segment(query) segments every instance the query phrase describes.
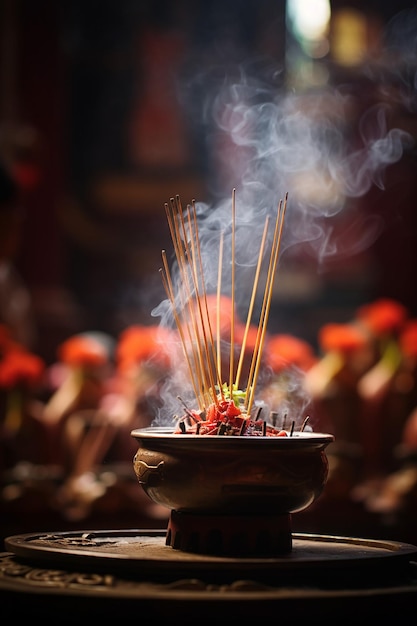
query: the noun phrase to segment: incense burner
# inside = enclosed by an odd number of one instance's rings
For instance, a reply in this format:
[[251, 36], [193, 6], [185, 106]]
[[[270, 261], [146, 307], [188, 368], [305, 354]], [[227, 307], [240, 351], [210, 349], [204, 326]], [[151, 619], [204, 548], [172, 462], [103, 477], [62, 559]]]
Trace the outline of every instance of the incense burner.
[[[135, 474], [142, 488], [153, 501], [172, 510], [168, 533], [169, 543], [175, 547], [176, 541], [171, 536], [173, 532], [190, 536], [197, 529], [208, 528], [208, 532], [231, 525], [239, 529], [259, 526], [260, 519], [270, 534], [272, 528], [285, 529], [286, 541], [274, 550], [284, 552], [290, 550], [290, 515], [309, 507], [323, 491], [328, 475], [328, 461], [324, 450], [335, 438], [330, 434], [299, 432], [287, 437], [239, 437], [174, 434], [166, 429], [150, 427], [142, 430], [133, 430], [132, 435], [138, 442], [139, 446], [133, 462]], [[196, 550], [207, 551], [201, 545]], [[179, 546], [185, 545], [181, 539]]]

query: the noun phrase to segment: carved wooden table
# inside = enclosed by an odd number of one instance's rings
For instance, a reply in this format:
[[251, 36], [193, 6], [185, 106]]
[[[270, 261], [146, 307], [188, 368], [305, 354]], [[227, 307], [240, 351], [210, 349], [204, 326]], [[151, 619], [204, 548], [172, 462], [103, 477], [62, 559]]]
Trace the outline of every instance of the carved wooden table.
[[101, 619], [107, 623], [123, 619], [150, 619], [153, 626], [175, 620], [184, 624], [231, 619], [254, 620], [287, 617], [292, 624], [311, 619], [352, 619], [365, 618], [380, 619], [397, 618], [404, 614], [417, 619], [417, 546], [398, 542], [304, 534], [293, 534], [293, 549], [291, 555], [275, 558], [233, 558], [198, 555], [177, 550], [165, 545], [165, 530], [132, 530], [110, 531], [46, 532], [11, 536], [4, 541], [7, 552], [0, 553], [0, 606], [16, 619], [37, 619], [61, 624], [88, 623]]

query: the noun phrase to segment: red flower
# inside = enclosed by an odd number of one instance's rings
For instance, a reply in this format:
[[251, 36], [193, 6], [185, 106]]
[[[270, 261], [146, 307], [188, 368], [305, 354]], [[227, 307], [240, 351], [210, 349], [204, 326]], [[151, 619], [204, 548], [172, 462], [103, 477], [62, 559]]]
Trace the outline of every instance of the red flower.
[[[207, 294], [205, 300], [201, 298], [201, 314], [204, 326], [208, 332], [210, 322], [210, 327], [213, 337], [217, 337], [217, 330], [219, 327], [219, 333], [220, 337], [230, 341], [232, 320], [236, 329], [241, 322], [235, 312], [233, 312], [232, 299], [223, 295], [218, 298], [216, 294]], [[200, 311], [196, 304], [196, 318], [199, 319]]]
[[245, 339], [245, 352], [253, 352], [256, 346], [256, 343], [258, 339], [258, 327], [254, 325], [250, 325], [247, 329], [242, 323], [238, 323], [235, 329], [234, 335], [235, 345], [242, 345]]
[[106, 364], [109, 359], [108, 350], [101, 342], [96, 340], [92, 337], [79, 335], [74, 335], [62, 343], [58, 348], [58, 357], [60, 361], [69, 366], [86, 367], [97, 367]]
[[402, 304], [395, 300], [387, 298], [382, 298], [370, 303], [359, 307], [356, 313], [356, 319], [366, 326], [372, 332], [376, 335], [382, 335], [396, 332], [400, 330], [408, 316], [408, 311]]
[[120, 371], [135, 365], [150, 361], [161, 368], [168, 369], [171, 365], [171, 354], [173, 347], [177, 341], [177, 336], [175, 332], [166, 328], [157, 326], [134, 325], [127, 328], [120, 334], [118, 345], [116, 351], [116, 358]]
[[41, 358], [34, 354], [21, 349], [21, 350], [15, 349], [8, 352], [0, 362], [0, 386], [9, 389], [19, 386], [31, 387], [40, 382], [45, 369], [45, 363]]
[[289, 334], [278, 334], [270, 337], [267, 342], [265, 354], [266, 358], [266, 362], [275, 372], [279, 372], [289, 366], [294, 365], [304, 371], [308, 370], [317, 360], [312, 347], [305, 341]]
[[324, 352], [338, 351], [346, 354], [357, 350], [365, 346], [368, 341], [367, 335], [358, 327], [353, 324], [347, 323], [329, 323], [322, 326], [318, 334], [318, 341], [321, 348]]
[[417, 356], [417, 319], [413, 319], [406, 322], [404, 327], [399, 337], [399, 342], [400, 348], [403, 353], [408, 356]]

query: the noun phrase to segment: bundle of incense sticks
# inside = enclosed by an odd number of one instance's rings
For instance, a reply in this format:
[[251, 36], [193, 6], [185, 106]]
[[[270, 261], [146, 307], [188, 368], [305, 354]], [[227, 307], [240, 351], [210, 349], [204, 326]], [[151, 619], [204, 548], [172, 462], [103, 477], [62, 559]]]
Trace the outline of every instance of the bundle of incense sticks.
[[[223, 243], [224, 239], [223, 231], [219, 233], [219, 266], [217, 292], [217, 325], [216, 342], [208, 309], [206, 285], [203, 268], [195, 201], [183, 208], [178, 195], [165, 204], [165, 209], [179, 272], [178, 287], [175, 291], [165, 250], [162, 251], [163, 267], [161, 271], [163, 285], [172, 308], [172, 314], [178, 329], [193, 388], [199, 408], [203, 412], [209, 404], [217, 403], [227, 395], [232, 400], [239, 389], [239, 385], [248, 332], [251, 325], [255, 300], [259, 290], [259, 280], [263, 263], [266, 256], [266, 243], [271, 217], [266, 217], [253, 281], [252, 290], [240, 352], [235, 374], [235, 322], [232, 314], [230, 333], [229, 382], [221, 380], [220, 345], [220, 334], [219, 330], [222, 265], [224, 257]], [[278, 204], [266, 274], [260, 315], [257, 325], [257, 331], [243, 403], [245, 411], [249, 415], [253, 405], [270, 309], [288, 196], [286, 193], [285, 199]], [[233, 189], [231, 205], [232, 234], [231, 249], [231, 298], [233, 312], [235, 307], [235, 250], [236, 228], [236, 190]]]

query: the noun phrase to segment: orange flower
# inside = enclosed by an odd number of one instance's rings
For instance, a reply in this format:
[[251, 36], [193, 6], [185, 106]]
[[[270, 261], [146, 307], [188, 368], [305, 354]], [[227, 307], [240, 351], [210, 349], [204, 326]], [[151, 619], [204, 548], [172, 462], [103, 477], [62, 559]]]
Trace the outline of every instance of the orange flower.
[[250, 325], [247, 329], [242, 323], [238, 323], [235, 329], [234, 335], [235, 345], [241, 346], [245, 340], [245, 348], [246, 352], [253, 352], [255, 348], [258, 337], [258, 327], [254, 325]]
[[83, 367], [92, 367], [104, 365], [108, 362], [109, 356], [107, 348], [99, 341], [90, 336], [74, 335], [66, 340], [59, 346], [57, 351], [59, 360], [65, 364], [70, 366]]
[[408, 356], [417, 356], [417, 319], [413, 319], [406, 322], [403, 328], [399, 337], [399, 342], [400, 348], [403, 353]]
[[308, 370], [317, 360], [312, 347], [305, 341], [289, 334], [278, 334], [270, 337], [267, 342], [265, 354], [266, 356], [266, 362], [276, 373], [291, 365], [295, 365], [300, 369], [304, 371]]
[[45, 363], [41, 358], [34, 354], [21, 349], [22, 350], [12, 350], [8, 352], [0, 362], [0, 386], [4, 388], [9, 389], [19, 386], [23, 386], [30, 387], [40, 382], [45, 369]]
[[322, 326], [318, 334], [318, 341], [321, 348], [324, 352], [328, 352], [337, 351], [346, 354], [353, 352], [365, 346], [368, 340], [366, 334], [358, 327], [353, 324], [347, 323], [329, 323]]
[[[209, 330], [208, 320], [210, 322], [210, 326], [213, 337], [217, 337], [218, 333], [222, 339], [230, 340], [232, 319], [236, 328], [241, 323], [235, 311], [233, 313], [232, 299], [223, 295], [218, 299], [216, 294], [207, 294], [205, 301], [201, 299], [201, 313], [204, 325], [207, 331]], [[197, 320], [200, 313], [200, 309], [197, 309]], [[219, 333], [216, 331], [219, 327]]]
[[366, 326], [372, 332], [376, 335], [383, 335], [398, 332], [402, 327], [408, 316], [408, 311], [402, 304], [395, 300], [387, 298], [382, 298], [370, 303], [359, 307], [356, 313], [356, 319]]
[[116, 350], [116, 359], [118, 364], [119, 370], [123, 370], [135, 365], [145, 362], [151, 361], [160, 367], [168, 369], [171, 365], [171, 353], [173, 345], [177, 340], [177, 336], [175, 332], [166, 328], [157, 326], [134, 325], [127, 328], [120, 334], [118, 344]]

